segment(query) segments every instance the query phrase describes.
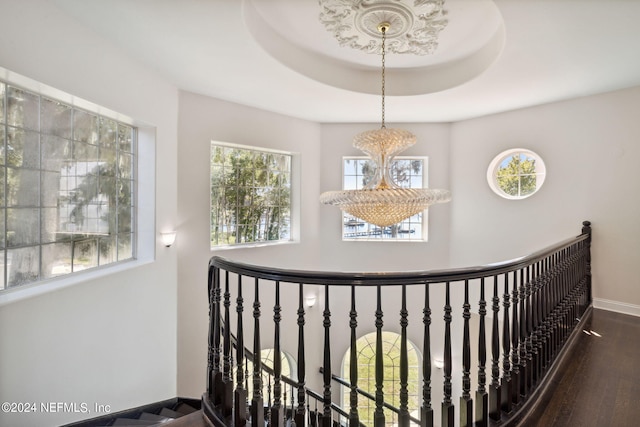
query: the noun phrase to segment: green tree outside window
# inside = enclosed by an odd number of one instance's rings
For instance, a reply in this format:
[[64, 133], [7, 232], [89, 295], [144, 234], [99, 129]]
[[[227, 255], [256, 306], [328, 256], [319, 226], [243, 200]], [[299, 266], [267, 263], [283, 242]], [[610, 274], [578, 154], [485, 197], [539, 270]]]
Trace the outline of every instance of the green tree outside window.
[[499, 187], [508, 195], [519, 197], [526, 196], [536, 191], [536, 160], [523, 154], [515, 154], [503, 160], [498, 169], [496, 175], [496, 179]]
[[291, 155], [212, 143], [211, 152], [211, 246], [230, 245], [248, 243], [290, 240], [291, 214]]
[[99, 114], [95, 114], [68, 104], [0, 81], [0, 201], [0, 289], [18, 286], [134, 258], [135, 254], [135, 200], [136, 128]]

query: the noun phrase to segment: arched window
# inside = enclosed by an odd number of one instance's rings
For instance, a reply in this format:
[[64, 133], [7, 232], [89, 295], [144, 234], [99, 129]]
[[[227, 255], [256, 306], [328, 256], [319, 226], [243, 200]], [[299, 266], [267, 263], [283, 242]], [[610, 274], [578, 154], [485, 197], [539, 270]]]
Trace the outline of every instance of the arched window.
[[[400, 358], [401, 336], [392, 332], [382, 332], [382, 341], [384, 374], [383, 389], [385, 401], [395, 407], [400, 407]], [[359, 388], [375, 396], [376, 386], [375, 372], [376, 348], [376, 333], [370, 333], [359, 338], [356, 343], [358, 371], [358, 379], [357, 383]], [[408, 340], [407, 344], [408, 356], [408, 408], [413, 415], [418, 416], [420, 401], [420, 356], [412, 343]], [[359, 394], [358, 399], [358, 410], [361, 424], [373, 425], [373, 418], [376, 402]], [[343, 377], [350, 379], [350, 350], [347, 350], [342, 363]], [[398, 424], [397, 414], [384, 408], [386, 425], [391, 426]], [[350, 408], [350, 390], [344, 386], [342, 394], [342, 404], [345, 409]]]
[[[262, 394], [264, 402], [268, 402], [273, 399], [273, 392], [274, 378], [265, 371], [262, 372]], [[281, 377], [292, 377], [292, 372], [295, 372], [295, 362], [292, 357], [283, 351], [281, 351]], [[274, 365], [274, 349], [270, 348], [261, 350], [261, 359], [263, 366], [273, 369]], [[253, 362], [247, 362], [245, 369], [246, 384], [249, 398], [251, 398], [253, 391]], [[284, 402], [284, 394], [286, 393], [288, 400], [290, 397], [290, 391], [285, 383], [281, 381], [282, 389], [282, 394], [281, 398]], [[234, 369], [234, 376], [236, 374]]]

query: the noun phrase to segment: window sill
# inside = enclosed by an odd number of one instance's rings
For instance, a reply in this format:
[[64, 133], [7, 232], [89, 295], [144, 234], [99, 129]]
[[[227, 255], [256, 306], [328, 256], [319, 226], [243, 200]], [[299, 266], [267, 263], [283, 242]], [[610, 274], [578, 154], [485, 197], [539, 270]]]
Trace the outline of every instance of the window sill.
[[256, 248], [270, 246], [275, 246], [295, 244], [301, 243], [297, 240], [290, 240], [288, 241], [264, 242], [247, 243], [230, 245], [218, 246], [213, 246], [210, 248], [211, 252], [220, 251], [232, 250], [237, 249]]
[[110, 265], [89, 270], [71, 275], [67, 275], [40, 281], [29, 284], [6, 289], [0, 295], [0, 306], [20, 301], [62, 289], [71, 286], [101, 278], [116, 273], [129, 270], [152, 262], [152, 260], [139, 260], [134, 260], [124, 261], [115, 265]]

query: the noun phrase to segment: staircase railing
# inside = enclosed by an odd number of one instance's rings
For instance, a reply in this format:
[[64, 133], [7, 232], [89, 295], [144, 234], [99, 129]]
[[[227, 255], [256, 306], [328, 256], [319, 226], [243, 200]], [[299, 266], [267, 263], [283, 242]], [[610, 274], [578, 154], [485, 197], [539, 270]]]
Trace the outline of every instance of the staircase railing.
[[[506, 425], [531, 403], [558, 355], [591, 304], [591, 223], [584, 221], [581, 235], [517, 260], [477, 267], [436, 271], [365, 273], [347, 273], [289, 270], [256, 266], [213, 256], [209, 264], [209, 291], [210, 321], [207, 386], [203, 399], [204, 414], [216, 425], [252, 426], [317, 425], [327, 426], [364, 424], [379, 427], [391, 424], [433, 426], [473, 426]], [[373, 399], [373, 415], [364, 422], [363, 388], [358, 382], [358, 336], [371, 331], [375, 336], [375, 380], [367, 394]], [[399, 333], [398, 389], [387, 393], [382, 339], [387, 330]], [[409, 354], [412, 341], [417, 341], [422, 360], [417, 377], [409, 375]], [[282, 375], [281, 357], [285, 351], [297, 360], [289, 379]], [[305, 304], [309, 292], [318, 290], [324, 306], [321, 313]], [[273, 349], [273, 368], [265, 366], [258, 356], [266, 345]], [[265, 403], [262, 374], [270, 369], [273, 381], [271, 392]], [[245, 293], [249, 289], [253, 310], [245, 310]], [[410, 396], [410, 390], [419, 381], [420, 397]], [[349, 370], [340, 373], [344, 353]], [[269, 316], [261, 314], [262, 305], [269, 307]], [[389, 315], [390, 306], [400, 317]], [[335, 383], [337, 376], [345, 379], [342, 384]], [[312, 409], [310, 400], [321, 403]], [[317, 365], [322, 365], [322, 374], [317, 374]]]

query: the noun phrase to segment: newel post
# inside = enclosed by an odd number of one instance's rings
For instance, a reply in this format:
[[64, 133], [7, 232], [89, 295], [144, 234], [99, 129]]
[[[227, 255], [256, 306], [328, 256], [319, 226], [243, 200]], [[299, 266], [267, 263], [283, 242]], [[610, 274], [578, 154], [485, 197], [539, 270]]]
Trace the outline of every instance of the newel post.
[[592, 284], [591, 261], [591, 248], [592, 234], [591, 221], [583, 221], [582, 233], [588, 235], [586, 242], [586, 267], [587, 289], [587, 305], [592, 303]]

